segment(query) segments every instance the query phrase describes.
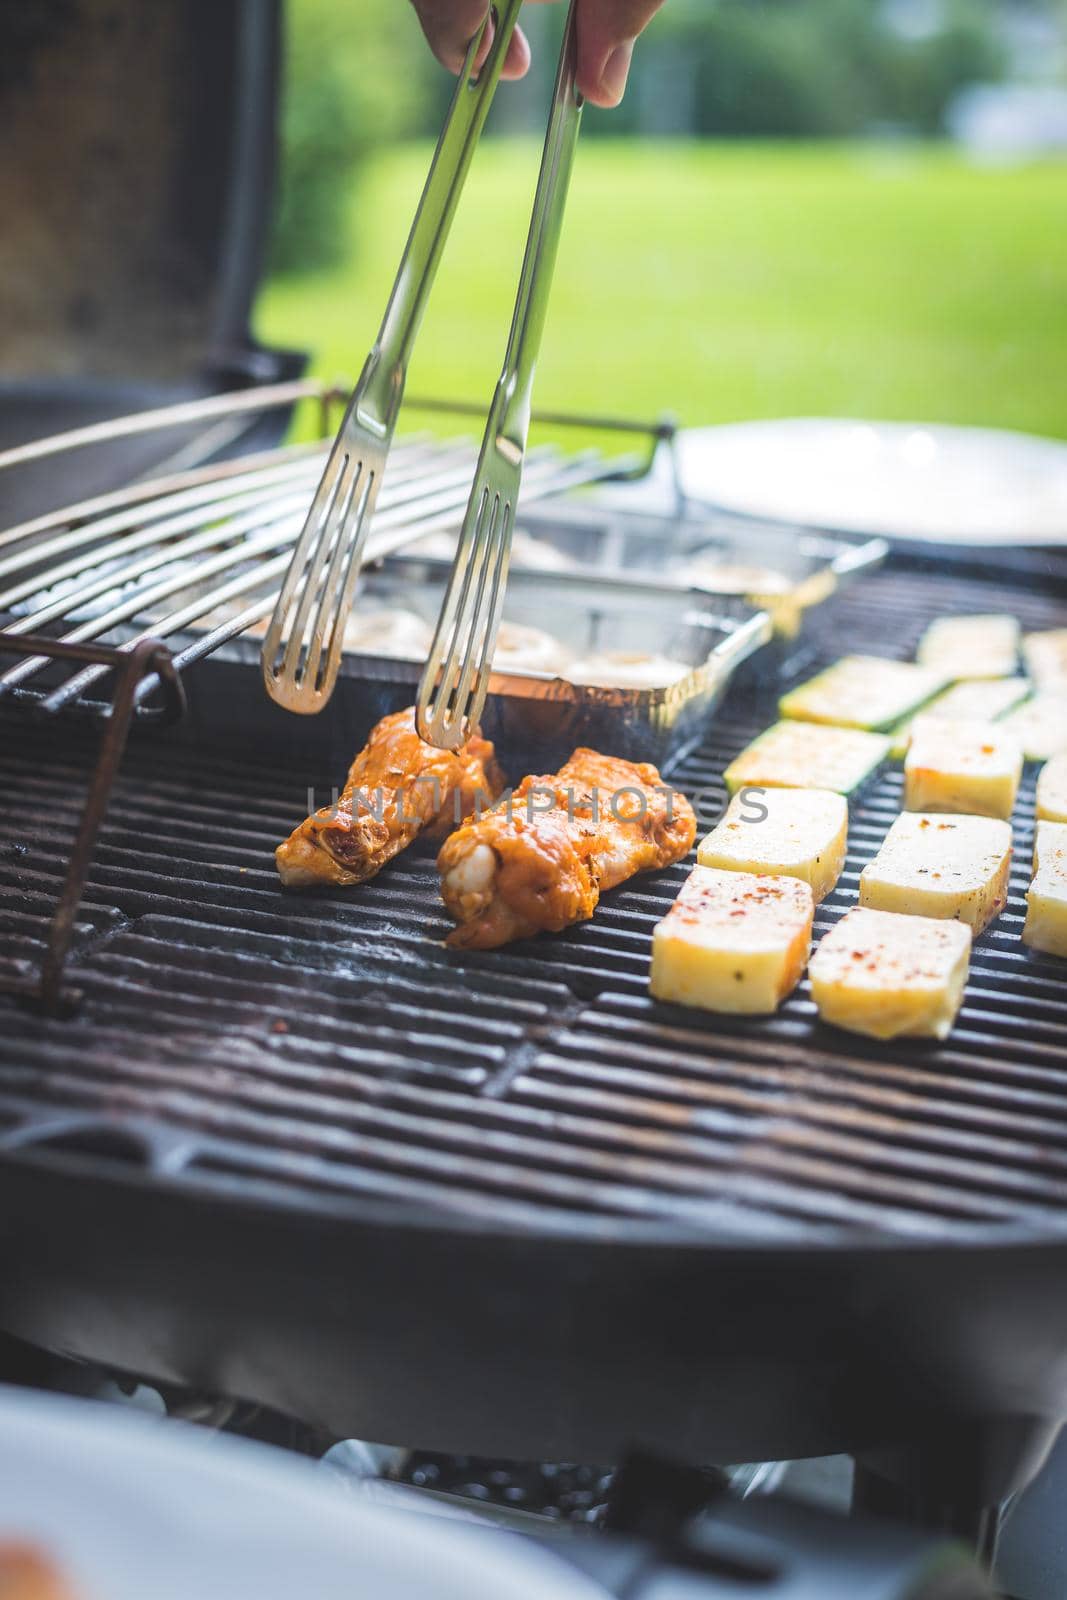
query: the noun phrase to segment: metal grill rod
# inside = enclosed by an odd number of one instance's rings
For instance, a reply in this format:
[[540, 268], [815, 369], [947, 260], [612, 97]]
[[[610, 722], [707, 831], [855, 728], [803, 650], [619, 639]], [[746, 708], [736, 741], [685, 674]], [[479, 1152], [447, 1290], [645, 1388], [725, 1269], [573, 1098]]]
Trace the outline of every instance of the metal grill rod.
[[[40, 547], [0, 564], [0, 572], [34, 565], [33, 575], [0, 592], [0, 610], [10, 610], [28, 596], [47, 594], [62, 580], [88, 572], [91, 581], [76, 590], [69, 590], [41, 608], [9, 624], [10, 631], [32, 631], [95, 596], [134, 581], [163, 562], [193, 549], [184, 542], [169, 545], [159, 542], [175, 535], [192, 532], [206, 534], [208, 547], [258, 525], [254, 512], [259, 506], [304, 505], [314, 481], [314, 471], [302, 470], [298, 493], [290, 492], [281, 503], [277, 494], [283, 486], [292, 490], [294, 474], [290, 468], [286, 476], [255, 474], [260, 483], [246, 492], [232, 485], [225, 500], [198, 498], [191, 508], [109, 541], [101, 550], [82, 553], [43, 573], [36, 567]], [[428, 487], [460, 485], [469, 477], [469, 457], [465, 451], [454, 467], [425, 476], [423, 455], [399, 462], [399, 475], [381, 501], [386, 510], [425, 498]], [[112, 569], [109, 564], [119, 557], [146, 549], [151, 553], [140, 562]], [[130, 525], [128, 517], [107, 518], [102, 533]], [[233, 519], [221, 529], [215, 516], [250, 510], [252, 515]], [[70, 537], [70, 542], [90, 542], [92, 531], [82, 530]], [[62, 549], [67, 538], [48, 541], [52, 550]], [[457, 459], [455, 449], [447, 459]]]
[[33, 440], [0, 453], [0, 471], [20, 466], [55, 454], [149, 432], [184, 426], [244, 412], [263, 412], [293, 405], [301, 400], [314, 399], [325, 407], [339, 395], [311, 379], [243, 390], [130, 414], [117, 418]]
[[[41, 590], [43, 577], [49, 586], [70, 573], [81, 572], [128, 550], [139, 548], [157, 538], [199, 527], [230, 510], [269, 502], [277, 490], [287, 486], [312, 484], [320, 464], [317, 455], [251, 472], [220, 487], [211, 482], [151, 501], [134, 511], [126, 510], [68, 530], [46, 541], [33, 543], [23, 550], [0, 561], [0, 578], [33, 567], [33, 577], [0, 592], [0, 609], [8, 609], [25, 596]], [[397, 472], [390, 484], [389, 504], [401, 499], [405, 486], [409, 496], [416, 495], [428, 455], [415, 441], [398, 448]], [[50, 557], [66, 555], [73, 550], [82, 552], [42, 575], [39, 564]], [[458, 442], [429, 454], [430, 461], [449, 450], [456, 455], [462, 444]], [[0, 543], [26, 537], [17, 528], [0, 537]], [[114, 539], [132, 526], [136, 532]], [[88, 548], [98, 543], [103, 547], [97, 551]]]
[[[221, 497], [238, 492], [243, 485], [265, 480], [261, 475], [276, 467], [279, 479], [289, 471], [310, 470], [303, 465], [322, 451], [318, 441], [259, 453], [236, 460], [148, 481], [137, 481], [118, 490], [83, 501], [74, 502], [0, 532], [0, 550], [60, 528], [65, 534], [90, 526], [98, 532], [120, 530], [140, 513], [147, 517], [207, 501], [216, 493]], [[52, 551], [51, 543], [37, 542], [37, 551]], [[125, 511], [127, 516], [118, 515], [108, 522], [102, 520], [105, 514]], [[228, 479], [238, 478], [243, 481], [227, 489]], [[6, 560], [0, 567], [0, 573], [7, 570]]]
[[[145, 637], [168, 638], [230, 600], [278, 582], [286, 569], [289, 547], [299, 531], [303, 509], [298, 510], [267, 526], [268, 531], [202, 563], [193, 570], [162, 581], [73, 630], [66, 639], [84, 639], [134, 618], [149, 606], [276, 550], [282, 553], [218, 585], [162, 618], [153, 618], [145, 631], [118, 648], [126, 651]], [[408, 517], [404, 506], [378, 516], [368, 544], [368, 562], [374, 562], [429, 534], [451, 530], [466, 498], [465, 478], [452, 489], [432, 496], [428, 511], [413, 519]], [[175, 664], [182, 669], [269, 614], [275, 601], [272, 588], [267, 594], [175, 655]], [[583, 457], [576, 457], [560, 466], [554, 458], [534, 461], [526, 473], [528, 493], [548, 496], [589, 480]], [[110, 669], [91, 666], [42, 699], [40, 709], [49, 714], [62, 710]], [[19, 687], [48, 664], [43, 657], [28, 657], [0, 676], [0, 696]], [[138, 704], [151, 695], [155, 686], [149, 674], [138, 688]]]
[[[73, 611], [87, 601], [134, 582], [160, 566], [210, 549], [238, 535], [239, 542], [223, 553], [148, 589], [142, 589], [102, 614], [86, 620], [65, 637], [73, 641], [97, 636], [116, 624], [129, 620], [153, 603], [240, 563], [273, 549], [290, 538], [291, 514], [306, 510], [305, 494], [290, 494], [281, 501], [281, 512], [264, 520], [260, 508], [275, 497], [258, 493], [251, 496], [251, 508], [224, 525], [203, 527], [204, 513], [192, 512], [155, 525], [151, 539], [140, 533], [108, 545], [91, 569], [99, 576], [11, 623], [10, 632], [30, 632]], [[441, 512], [450, 515], [462, 506], [469, 469], [467, 461], [444, 473], [417, 479], [414, 492], [400, 495], [378, 520], [377, 531], [401, 534], [402, 539], [390, 539], [390, 548], [426, 532], [426, 515]], [[100, 573], [100, 561], [116, 554], [143, 548], [146, 543], [154, 546], [142, 560]], [[42, 592], [39, 577], [0, 594], [0, 607], [7, 607], [28, 592]], [[33, 669], [25, 660], [0, 677], [0, 692], [7, 684], [21, 682]], [[159, 538], [191, 528], [198, 530], [171, 544], [158, 544]], [[48, 575], [50, 581], [85, 568], [70, 563]], [[243, 537], [257, 529], [274, 530], [267, 542]], [[554, 452], [545, 451], [541, 472], [555, 467]], [[412, 501], [423, 514], [410, 521], [407, 514]], [[229, 502], [228, 509], [244, 504], [239, 497]]]

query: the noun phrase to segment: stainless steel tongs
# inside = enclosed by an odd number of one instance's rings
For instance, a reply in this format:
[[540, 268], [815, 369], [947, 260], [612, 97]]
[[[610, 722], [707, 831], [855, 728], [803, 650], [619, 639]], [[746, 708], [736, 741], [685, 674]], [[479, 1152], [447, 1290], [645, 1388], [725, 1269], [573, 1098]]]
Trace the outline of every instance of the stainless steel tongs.
[[[316, 713], [329, 701], [340, 663], [345, 629], [361, 564], [362, 554], [393, 436], [411, 352], [474, 151], [492, 100], [522, 0], [499, 0], [470, 45], [403, 254], [379, 334], [351, 398], [288, 569], [264, 641], [261, 660], [268, 693], [291, 712]], [[475, 78], [472, 69], [489, 24], [496, 30], [486, 60]]]
[[533, 385], [584, 101], [576, 89], [576, 0], [571, 0], [506, 355], [490, 408], [476, 472], [446, 593], [417, 698], [417, 730], [423, 739], [443, 748], [457, 748], [478, 723], [487, 693], [507, 579], [514, 522], [530, 422]]

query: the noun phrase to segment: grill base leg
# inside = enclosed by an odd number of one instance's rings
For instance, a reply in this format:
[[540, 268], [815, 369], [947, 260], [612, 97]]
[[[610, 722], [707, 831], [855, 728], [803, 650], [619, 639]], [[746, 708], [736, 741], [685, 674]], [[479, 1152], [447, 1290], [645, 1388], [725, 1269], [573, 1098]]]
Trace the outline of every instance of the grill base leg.
[[852, 1509], [908, 1521], [929, 1531], [953, 1536], [967, 1543], [987, 1568], [993, 1567], [1002, 1509], [1006, 1502], [1028, 1484], [1043, 1465], [1062, 1424], [1038, 1418], [950, 1419], [918, 1442], [856, 1458]]

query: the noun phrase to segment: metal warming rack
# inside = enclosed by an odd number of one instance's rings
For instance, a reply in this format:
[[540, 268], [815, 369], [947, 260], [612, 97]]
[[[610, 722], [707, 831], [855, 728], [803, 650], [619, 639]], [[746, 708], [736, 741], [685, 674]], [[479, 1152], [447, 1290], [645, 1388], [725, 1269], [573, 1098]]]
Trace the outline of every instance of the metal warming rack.
[[[69, 711], [104, 719], [106, 731], [57, 909], [40, 981], [0, 973], [0, 990], [35, 994], [49, 1007], [59, 1002], [65, 959], [87, 870], [132, 720], [171, 721], [184, 709], [181, 671], [268, 616], [327, 455], [334, 407], [344, 401], [344, 390], [299, 380], [147, 411], [31, 442], [0, 453], [0, 475], [89, 446], [97, 447], [156, 430], [204, 428], [200, 449], [212, 454], [227, 446], [247, 416], [310, 401], [318, 404], [321, 439], [188, 466], [189, 445], [177, 452], [170, 471], [21, 522], [0, 534], [0, 703], [5, 702], [47, 718]], [[478, 454], [469, 438], [440, 439], [425, 434], [397, 440], [366, 552], [370, 563], [425, 536], [456, 527], [463, 513]], [[646, 437], [646, 453], [609, 459], [594, 448], [569, 454], [550, 444], [529, 451], [520, 506], [595, 482], [641, 473], [659, 441], [673, 436], [671, 423], [642, 425], [553, 415], [544, 421]], [[437, 401], [413, 401], [410, 409], [471, 415], [473, 408]]]

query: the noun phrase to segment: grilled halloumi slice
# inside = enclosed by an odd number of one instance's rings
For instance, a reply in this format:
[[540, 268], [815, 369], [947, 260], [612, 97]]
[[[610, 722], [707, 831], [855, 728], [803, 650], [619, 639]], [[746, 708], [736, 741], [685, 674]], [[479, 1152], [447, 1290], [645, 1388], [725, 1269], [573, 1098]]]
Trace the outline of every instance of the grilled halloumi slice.
[[894, 821], [876, 857], [860, 874], [859, 905], [889, 912], [966, 922], [977, 937], [1006, 906], [1012, 849], [1012, 829], [1007, 822], [983, 816], [904, 813]]
[[1067, 678], [1055, 687], [1041, 688], [1028, 700], [1009, 713], [1000, 725], [1009, 730], [1020, 742], [1025, 758], [1032, 761], [1045, 761], [1067, 750]]
[[1067, 749], [1048, 761], [1041, 771], [1037, 782], [1035, 815], [1038, 821], [1067, 823]]
[[901, 1036], [945, 1039], [953, 1026], [963, 998], [968, 973], [972, 935], [968, 924], [855, 907], [824, 936], [810, 961], [811, 992], [822, 1020], [840, 1028], [884, 1040]]
[[928, 627], [919, 644], [916, 658], [921, 664], [938, 669], [954, 680], [985, 680], [1012, 676], [1017, 670], [1021, 630], [1016, 618], [1005, 613], [938, 618]]
[[772, 1014], [800, 980], [809, 955], [815, 902], [809, 884], [788, 876], [780, 878], [695, 866], [668, 914], [654, 929], [650, 989], [655, 998], [717, 1012], [759, 1015]]
[[[1005, 677], [992, 680], [976, 680], [956, 682], [922, 708], [920, 715], [956, 719], [995, 721], [1021, 703], [1030, 692], [1030, 685], [1026, 679], [1015, 677]], [[891, 756], [896, 760], [902, 760], [907, 752], [914, 720], [911, 716], [892, 730]]]
[[948, 680], [946, 673], [930, 667], [865, 655], [848, 655], [782, 697], [778, 704], [781, 717], [874, 731], [890, 729], [944, 688]]
[[697, 857], [699, 865], [719, 869], [797, 878], [809, 884], [818, 903], [834, 888], [844, 864], [847, 848], [848, 806], [843, 795], [823, 789], [751, 789], [734, 796], [723, 818], [698, 846]]
[[620, 651], [603, 652], [571, 661], [564, 674], [570, 683], [595, 687], [651, 689], [664, 688], [682, 679], [693, 669], [685, 663], [656, 652]]
[[886, 759], [890, 742], [885, 736], [848, 728], [822, 726], [816, 723], [786, 720], [777, 723], [752, 742], [727, 768], [723, 778], [732, 794], [747, 786], [782, 788], [813, 788], [831, 790], [847, 796], [857, 790]]
[[1027, 895], [1028, 910], [1022, 936], [1024, 942], [1033, 949], [1067, 958], [1067, 824], [1039, 822], [1035, 847], [1035, 874]]
[[1056, 858], [1067, 859], [1067, 823], [1044, 820], [1037, 823], [1035, 829], [1033, 861], [1033, 870], [1036, 875], [1043, 863], [1050, 864]]
[[1022, 775], [1023, 759], [1021, 748], [1004, 723], [993, 724], [973, 720], [919, 717], [915, 721], [905, 764], [905, 807], [908, 811], [961, 813], [1006, 819], [1011, 816]]
[[1028, 671], [1039, 687], [1067, 689], [1067, 627], [1025, 634], [1023, 642], [1023, 652]]

